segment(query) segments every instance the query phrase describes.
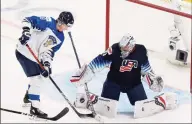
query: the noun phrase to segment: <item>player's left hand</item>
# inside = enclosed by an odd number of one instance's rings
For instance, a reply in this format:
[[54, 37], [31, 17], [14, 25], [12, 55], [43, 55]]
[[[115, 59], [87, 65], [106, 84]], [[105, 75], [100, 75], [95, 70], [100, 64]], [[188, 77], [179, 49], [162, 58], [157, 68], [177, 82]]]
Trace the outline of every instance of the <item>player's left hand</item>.
[[31, 36], [30, 32], [30, 28], [26, 27], [24, 27], [22, 33], [22, 35], [19, 39], [20, 43], [23, 45], [27, 44], [27, 43]]

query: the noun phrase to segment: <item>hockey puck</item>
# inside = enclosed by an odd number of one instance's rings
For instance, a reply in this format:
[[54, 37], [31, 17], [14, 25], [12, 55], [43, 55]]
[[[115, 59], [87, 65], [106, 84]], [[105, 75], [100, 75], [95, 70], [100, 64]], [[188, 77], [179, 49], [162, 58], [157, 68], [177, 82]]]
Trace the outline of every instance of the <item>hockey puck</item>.
[[84, 103], [85, 101], [84, 97], [83, 99], [82, 97], [80, 100], [80, 103]]

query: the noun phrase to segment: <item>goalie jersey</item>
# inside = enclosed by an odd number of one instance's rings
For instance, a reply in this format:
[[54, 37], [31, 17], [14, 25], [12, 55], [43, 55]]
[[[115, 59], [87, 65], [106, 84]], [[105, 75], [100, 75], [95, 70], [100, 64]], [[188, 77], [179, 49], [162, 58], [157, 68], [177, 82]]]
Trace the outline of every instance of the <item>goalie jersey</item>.
[[[36, 55], [37, 55], [39, 60], [49, 61], [51, 63], [52, 60], [54, 56], [55, 52], [59, 50], [64, 41], [64, 34], [63, 32], [59, 32], [56, 28], [56, 21], [54, 18], [50, 17], [44, 17], [30, 16], [32, 17], [27, 17], [21, 22], [26, 24], [30, 27], [31, 31], [31, 36], [28, 42], [28, 44], [35, 54]], [[22, 46], [20, 42], [18, 42], [16, 50], [29, 59], [35, 62], [37, 62], [36, 61], [27, 48], [28, 47]]]
[[135, 45], [135, 47], [134, 51], [130, 53], [127, 57], [123, 59], [121, 56], [121, 51], [118, 43], [115, 43], [110, 47], [103, 53], [99, 55], [88, 64], [88, 65], [94, 72], [101, 71], [101, 69], [109, 65], [110, 65], [110, 69], [107, 75], [107, 80], [111, 80], [110, 81], [118, 84], [123, 87], [132, 88], [137, 85], [141, 83], [141, 74], [145, 72], [147, 72], [151, 70], [151, 67], [148, 60], [147, 51], [145, 47], [145, 46], [138, 44]]

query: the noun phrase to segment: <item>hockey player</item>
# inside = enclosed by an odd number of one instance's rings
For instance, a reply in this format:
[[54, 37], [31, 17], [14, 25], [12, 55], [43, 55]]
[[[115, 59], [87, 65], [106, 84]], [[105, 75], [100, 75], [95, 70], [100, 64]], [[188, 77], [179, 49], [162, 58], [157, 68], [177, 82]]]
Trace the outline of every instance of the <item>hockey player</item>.
[[[22, 22], [22, 30], [23, 28], [22, 34], [17, 45], [16, 52], [16, 57], [23, 69], [26, 75], [30, 80], [28, 89], [24, 97], [24, 103], [28, 103], [31, 105], [30, 112], [31, 114], [39, 116], [47, 117], [47, 114], [43, 112], [39, 109], [40, 105], [40, 96], [41, 86], [43, 82], [43, 78], [47, 78], [52, 73], [51, 64], [53, 60], [55, 53], [59, 50], [62, 45], [64, 41], [64, 35], [63, 31], [66, 30], [71, 27], [74, 23], [74, 19], [72, 13], [67, 11], [62, 11], [56, 21], [54, 18], [50, 17], [43, 17], [33, 16], [24, 18]], [[42, 70], [26, 46], [25, 46], [27, 43], [41, 62], [45, 69], [46, 70]]]
[[[174, 94], [162, 94], [158, 96], [151, 100], [148, 100], [146, 93], [142, 84], [141, 76], [144, 81], [148, 83], [150, 89], [156, 92], [161, 92], [163, 88], [164, 84], [163, 80], [160, 76], [156, 75], [152, 69], [148, 60], [147, 51], [144, 45], [137, 44], [134, 38], [129, 34], [125, 34], [119, 42], [114, 44], [106, 51], [95, 58], [87, 65], [86, 64], [74, 74], [76, 75], [72, 77], [71, 82], [75, 84], [78, 88], [85, 83], [89, 82], [92, 78], [97, 72], [102, 70], [106, 66], [110, 65], [110, 69], [108, 73], [102, 89], [101, 97], [96, 96], [92, 95], [91, 99], [93, 104], [96, 111], [101, 114], [110, 117], [114, 117], [117, 112], [117, 102], [119, 99], [120, 93], [126, 93], [131, 104], [131, 105], [135, 106], [134, 116], [135, 118], [139, 117], [143, 117], [149, 115], [159, 112], [165, 109], [170, 109], [175, 107], [176, 103], [176, 99]], [[88, 99], [84, 93], [77, 93], [77, 95], [75, 103], [76, 107], [82, 107], [84, 108], [88, 107], [87, 103]]]

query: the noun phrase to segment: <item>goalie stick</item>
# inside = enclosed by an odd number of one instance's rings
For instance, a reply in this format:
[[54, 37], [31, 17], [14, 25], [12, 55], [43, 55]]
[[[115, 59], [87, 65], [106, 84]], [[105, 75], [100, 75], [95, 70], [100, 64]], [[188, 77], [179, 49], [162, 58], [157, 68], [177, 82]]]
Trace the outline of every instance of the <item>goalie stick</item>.
[[[49, 78], [54, 85], [57, 89], [67, 102], [77, 115], [81, 118], [91, 117], [92, 118], [100, 118], [97, 116], [93, 115], [93, 113], [87, 114], [83, 114], [78, 112], [74, 106], [72, 103], [71, 105], [71, 103], [61, 90], [57, 85], [54, 80], [53, 80], [51, 76], [49, 76]], [[39, 64], [40, 68], [45, 69], [40, 62], [37, 57], [27, 43], [26, 46], [37, 62]]]
[[35, 118], [39, 118], [53, 121], [57, 121], [58, 120], [68, 113], [69, 109], [68, 107], [65, 107], [62, 111], [55, 116], [53, 117], [44, 117], [33, 115], [31, 114], [18, 111], [12, 110], [1, 108], [0, 109], [0, 110], [13, 113], [18, 114], [19, 114], [32, 117]]
[[[103, 122], [103, 118], [102, 120], [101, 117], [98, 115], [96, 113], [94, 109], [93, 105], [91, 101], [89, 92], [88, 87], [86, 82], [84, 86], [85, 87], [85, 91], [88, 99], [88, 104], [92, 113], [93, 118], [94, 118], [100, 122], [104, 123]], [[68, 34], [70, 38], [73, 48], [76, 58], [76, 59], [78, 63], [79, 68], [81, 68], [81, 66], [77, 53], [73, 40], [71, 33], [72, 32], [68, 32]]]

